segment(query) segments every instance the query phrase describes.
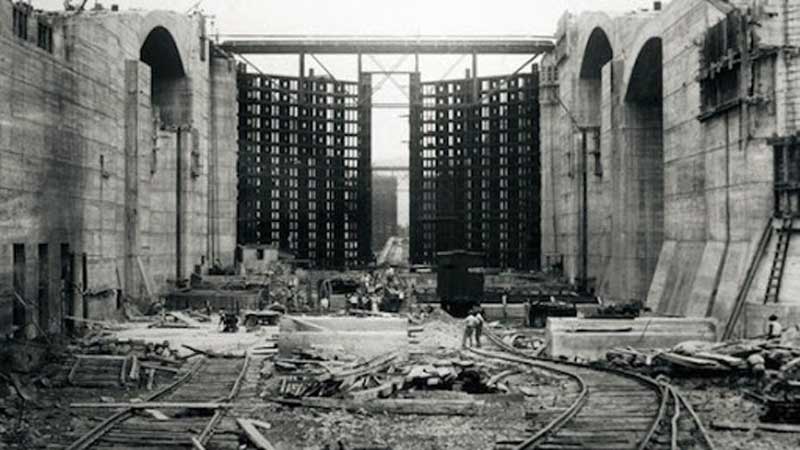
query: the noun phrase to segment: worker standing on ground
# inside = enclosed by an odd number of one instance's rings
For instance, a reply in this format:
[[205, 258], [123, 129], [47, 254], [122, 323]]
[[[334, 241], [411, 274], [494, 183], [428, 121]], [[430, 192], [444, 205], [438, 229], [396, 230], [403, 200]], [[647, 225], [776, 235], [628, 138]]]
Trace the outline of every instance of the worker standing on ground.
[[508, 322], [507, 306], [508, 298], [508, 289], [506, 288], [503, 292], [501, 299], [502, 306], [503, 322], [506, 323]]
[[470, 312], [465, 319], [464, 324], [464, 332], [462, 342], [462, 348], [466, 348], [469, 346], [473, 346], [473, 338], [476, 328], [478, 324], [478, 320], [475, 315], [473, 311]]
[[767, 339], [776, 339], [781, 337], [783, 329], [781, 324], [778, 321], [778, 317], [773, 314], [769, 318], [767, 325]]
[[479, 348], [482, 346], [480, 341], [482, 333], [483, 326], [485, 322], [482, 309], [478, 306], [476, 306], [475, 311], [476, 324], [475, 331], [475, 337], [476, 347]]

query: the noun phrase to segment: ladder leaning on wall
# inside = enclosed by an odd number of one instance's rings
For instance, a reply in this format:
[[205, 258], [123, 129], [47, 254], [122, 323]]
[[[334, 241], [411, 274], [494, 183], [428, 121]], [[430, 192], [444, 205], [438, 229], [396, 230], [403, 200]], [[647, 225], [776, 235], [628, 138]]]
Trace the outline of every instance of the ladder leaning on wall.
[[777, 243], [774, 255], [771, 269], [766, 289], [764, 300], [764, 304], [773, 303], [778, 303], [779, 295], [783, 277], [789, 244], [790, 243], [794, 219], [791, 217], [787, 217], [782, 220], [781, 228], [777, 230]]

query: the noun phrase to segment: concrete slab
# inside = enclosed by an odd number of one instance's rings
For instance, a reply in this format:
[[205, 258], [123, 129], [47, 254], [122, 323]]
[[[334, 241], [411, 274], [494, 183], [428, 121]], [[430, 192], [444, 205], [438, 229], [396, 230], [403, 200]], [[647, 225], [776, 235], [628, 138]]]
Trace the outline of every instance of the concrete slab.
[[704, 250], [700, 265], [691, 292], [688, 305], [684, 305], [680, 313], [690, 317], [703, 317], [707, 316], [711, 305], [711, 301], [717, 286], [718, 269], [722, 263], [725, 252], [726, 242], [708, 242]]
[[[523, 321], [527, 322], [527, 315], [528, 311], [527, 304], [508, 304], [506, 310], [507, 318], [516, 322]], [[504, 320], [503, 308], [502, 304], [489, 304], [483, 303], [481, 306], [485, 315], [485, 320], [489, 321]]]
[[408, 321], [404, 318], [395, 318], [369, 317], [365, 318], [322, 316], [283, 316], [279, 325], [278, 347], [281, 354], [289, 354], [296, 350], [316, 350], [328, 355], [347, 354], [367, 358], [393, 351], [406, 355], [408, 351]]
[[612, 348], [629, 346], [633, 348], [662, 348], [671, 347], [685, 341], [694, 340], [712, 342], [716, 340], [718, 326], [716, 320], [709, 318], [669, 318], [646, 317], [630, 320], [602, 319], [549, 318], [546, 327], [546, 335], [548, 342], [548, 353], [553, 356], [579, 357], [588, 360], [600, 360], [605, 358], [606, 352]]

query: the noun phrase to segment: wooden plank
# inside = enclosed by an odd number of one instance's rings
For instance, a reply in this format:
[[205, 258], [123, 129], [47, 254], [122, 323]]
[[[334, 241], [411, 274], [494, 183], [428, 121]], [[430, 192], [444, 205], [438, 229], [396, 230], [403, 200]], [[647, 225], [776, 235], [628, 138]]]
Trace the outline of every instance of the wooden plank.
[[133, 354], [130, 372], [128, 377], [133, 381], [139, 381], [139, 374], [141, 367], [140, 362], [139, 364], [138, 356], [134, 355]]
[[150, 391], [153, 389], [154, 380], [155, 374], [155, 370], [153, 369], [148, 369], [148, 379], [146, 387], [147, 390]]
[[378, 385], [374, 387], [356, 391], [351, 389], [348, 393], [348, 396], [354, 400], [359, 401], [370, 400], [380, 398], [385, 398], [397, 391], [402, 387], [404, 381], [403, 377], [393, 377], [393, 378], [384, 383]]
[[237, 423], [245, 433], [250, 441], [258, 448], [261, 450], [276, 450], [271, 444], [256, 427], [252, 420], [236, 418]]
[[126, 374], [127, 370], [128, 358], [127, 357], [122, 361], [122, 365], [121, 367], [119, 376], [120, 380], [120, 384], [123, 385], [126, 383]]
[[148, 297], [151, 298], [153, 297], [153, 290], [150, 279], [148, 275], [145, 270], [144, 265], [139, 254], [136, 257], [138, 267], [143, 280]]
[[88, 360], [97, 360], [118, 361], [123, 361], [127, 359], [127, 356], [109, 355], [98, 355], [80, 354], [75, 356], [79, 359]]
[[287, 405], [336, 410], [343, 409], [350, 412], [354, 412], [363, 410], [374, 414], [423, 415], [473, 416], [478, 414], [481, 407], [485, 405], [484, 401], [466, 400], [400, 399], [361, 401], [353, 401], [323, 398], [286, 399], [282, 398], [273, 400], [278, 403]]
[[195, 437], [192, 437], [191, 440], [193, 447], [196, 450], [205, 450], [205, 448], [201, 442]]
[[757, 429], [763, 431], [782, 433], [800, 433], [800, 425], [756, 422], [750, 423], [735, 422], [720, 420], [718, 421], [713, 421], [711, 425], [713, 428], [722, 430], [745, 431], [749, 432]]
[[229, 403], [205, 402], [207, 403], [199, 402], [134, 402], [136, 403], [126, 402], [100, 403], [96, 402], [70, 403], [70, 408], [119, 408], [142, 409], [220, 409], [233, 407]]
[[195, 354], [201, 354], [209, 357], [213, 357], [214, 355], [206, 351], [198, 349], [194, 347], [184, 344], [181, 346], [191, 351]]
[[180, 370], [176, 368], [157, 365], [153, 364], [145, 363], [139, 363], [139, 366], [145, 369], [149, 369], [158, 370], [164, 371], [172, 373], [178, 373], [181, 371]]
[[80, 356], [78, 358], [73, 365], [67, 377], [69, 384], [75, 384], [74, 379], [75, 379], [75, 375], [79, 366], [81, 361], [81, 360]]
[[160, 411], [155, 409], [151, 409], [147, 408], [149, 409], [144, 409], [144, 412], [154, 419], [161, 421], [168, 421], [169, 417], [164, 414]]

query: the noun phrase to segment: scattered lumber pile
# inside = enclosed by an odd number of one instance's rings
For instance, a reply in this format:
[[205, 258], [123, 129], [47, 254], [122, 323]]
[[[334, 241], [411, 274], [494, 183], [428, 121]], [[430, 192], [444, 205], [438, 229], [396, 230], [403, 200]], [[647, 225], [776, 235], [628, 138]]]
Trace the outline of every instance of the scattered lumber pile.
[[333, 362], [311, 357], [307, 354], [299, 354], [300, 358], [279, 358], [274, 361], [275, 368], [286, 375], [282, 379], [277, 393], [282, 397], [294, 398], [311, 397], [351, 397], [358, 396], [362, 398], [368, 396], [378, 397], [391, 395], [399, 383], [397, 379], [397, 368], [394, 363], [398, 356], [394, 352], [350, 365], [336, 367]]
[[68, 347], [71, 363], [67, 380], [71, 385], [85, 387], [107, 387], [125, 385], [132, 382], [137, 382], [151, 390], [161, 380], [170, 379], [179, 371], [185, 358], [178, 355], [177, 349], [173, 349], [168, 341], [156, 344], [142, 340], [120, 339], [105, 333], [96, 333], [76, 341]]
[[634, 349], [630, 347], [613, 349], [606, 354], [607, 359], [612, 365], [636, 368], [659, 366], [665, 367], [673, 371], [688, 371], [692, 373], [705, 372], [719, 372], [746, 371], [761, 373], [766, 369], [778, 369], [785, 364], [800, 356], [800, 346], [788, 346], [777, 340], [752, 339], [719, 343], [692, 341], [682, 343], [670, 349]]
[[472, 399], [419, 398], [415, 391], [459, 391], [471, 393], [485, 393], [502, 391], [500, 381], [506, 377], [490, 377], [484, 367], [460, 358], [443, 358], [430, 363], [413, 363], [400, 360], [396, 353], [388, 353], [368, 360], [345, 364], [304, 354], [296, 354], [294, 358], [277, 357], [273, 362], [277, 377], [270, 391], [262, 393], [263, 397], [284, 405], [323, 409], [358, 411], [380, 414], [399, 414], [467, 416], [478, 414], [485, 402]]
[[158, 343], [147, 342], [142, 339], [123, 339], [115, 337], [110, 333], [103, 332], [91, 334], [81, 339], [75, 341], [67, 348], [68, 352], [73, 354], [94, 355], [137, 356], [140, 360], [158, 363], [164, 363], [169, 364], [183, 360], [179, 355], [177, 349], [173, 348], [168, 340]]
[[[800, 340], [796, 333], [785, 333], [782, 339], [759, 339], [739, 340], [719, 343], [699, 342], [693, 341], [682, 343], [670, 349], [657, 349], [641, 350], [628, 347], [613, 349], [607, 353], [607, 359], [612, 365], [659, 373], [668, 373], [673, 376], [685, 374], [691, 376], [710, 374], [721, 375], [733, 374], [738, 377], [749, 377], [761, 392], [749, 394], [764, 404], [764, 413], [761, 418], [764, 422], [800, 424]], [[741, 429], [741, 427], [731, 425], [732, 429]]]

